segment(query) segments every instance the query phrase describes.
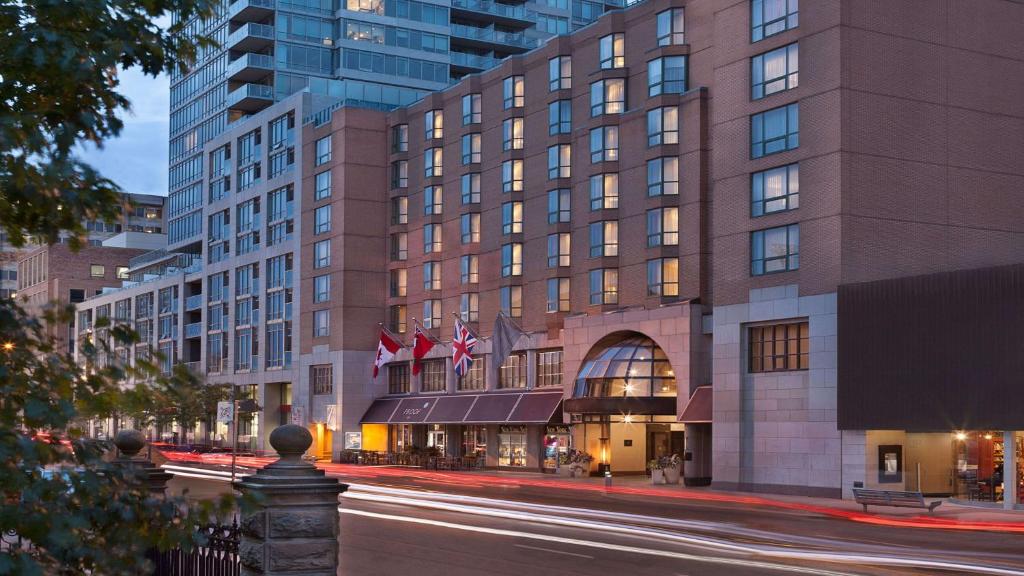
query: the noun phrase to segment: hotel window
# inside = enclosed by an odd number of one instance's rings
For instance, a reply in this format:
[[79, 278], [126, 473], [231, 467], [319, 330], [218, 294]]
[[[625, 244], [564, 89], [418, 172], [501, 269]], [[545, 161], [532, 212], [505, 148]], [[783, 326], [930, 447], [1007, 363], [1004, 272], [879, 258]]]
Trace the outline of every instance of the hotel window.
[[591, 223], [589, 227], [590, 245], [590, 257], [618, 256], [618, 221], [607, 220]]
[[313, 385], [313, 391], [314, 395], [326, 395], [333, 394], [333, 366], [329, 364], [324, 365], [314, 365], [310, 366], [310, 379]]
[[679, 166], [678, 157], [663, 157], [654, 159], [648, 161], [647, 166], [648, 196], [674, 195], [678, 195], [679, 191]]
[[549, 135], [563, 134], [567, 134], [571, 133], [571, 100], [557, 100], [549, 104]]
[[751, 195], [752, 202], [751, 213], [753, 217], [799, 208], [799, 164], [789, 165], [753, 173], [751, 181]]
[[316, 141], [316, 159], [315, 166], [319, 166], [331, 160], [332, 148], [331, 136], [326, 136]]
[[763, 112], [751, 116], [751, 157], [756, 158], [797, 148], [799, 144], [799, 103], [795, 103]]
[[479, 124], [482, 119], [482, 96], [478, 93], [463, 95], [462, 102], [462, 121], [463, 125]]
[[501, 277], [521, 276], [522, 272], [522, 261], [523, 243], [508, 243], [501, 246]]
[[502, 163], [502, 192], [523, 191], [523, 160], [519, 159], [513, 160], [507, 160]]
[[461, 203], [464, 205], [480, 203], [480, 173], [468, 173], [461, 176]]
[[685, 93], [687, 89], [686, 76], [687, 78], [687, 56], [666, 56], [648, 62], [648, 78], [649, 96], [674, 93], [679, 94]]
[[332, 192], [331, 181], [331, 171], [325, 171], [315, 175], [315, 191], [314, 200], [318, 201], [330, 197]]
[[479, 319], [479, 293], [463, 293], [460, 297], [460, 318], [465, 322], [477, 322]]
[[366, 12], [383, 15], [384, 11], [384, 4], [383, 0], [346, 0], [346, 8], [351, 11]]
[[523, 202], [519, 201], [507, 202], [502, 204], [502, 235], [515, 234], [523, 233]]
[[387, 365], [388, 375], [388, 394], [404, 394], [410, 392], [410, 367], [408, 363], [395, 363]]
[[464, 134], [461, 138], [461, 148], [462, 152], [461, 161], [463, 165], [474, 163], [480, 163], [481, 159], [481, 133]]
[[392, 212], [391, 223], [397, 225], [408, 223], [408, 196], [399, 196], [391, 199], [391, 204]]
[[469, 255], [462, 255], [460, 258], [460, 284], [475, 284], [479, 282], [479, 255], [471, 254]]
[[521, 318], [522, 314], [522, 286], [505, 286], [500, 288], [500, 310], [511, 318]]
[[429, 329], [434, 328], [439, 328], [441, 325], [441, 299], [428, 299], [423, 301], [423, 311], [422, 322], [424, 327]]
[[331, 253], [330, 248], [330, 240], [329, 239], [314, 243], [314, 268], [318, 269], [326, 267], [330, 265], [330, 257]]
[[605, 69], [624, 68], [624, 34], [620, 33], [616, 33], [601, 37], [599, 43], [599, 48], [600, 68]]
[[407, 233], [403, 232], [391, 234], [390, 238], [391, 256], [392, 261], [405, 261], [408, 257], [408, 238]]
[[391, 188], [404, 188], [408, 187], [408, 160], [400, 160], [392, 163], [391, 168]]
[[537, 352], [537, 370], [536, 387], [553, 387], [562, 385], [562, 379], [563, 363], [562, 358], [563, 354], [562, 350], [541, 350]]
[[809, 322], [801, 322], [756, 326], [750, 326], [748, 330], [750, 352], [748, 370], [752, 373], [804, 370], [809, 369]]
[[480, 213], [468, 213], [460, 215], [460, 236], [462, 244], [476, 243], [480, 242], [480, 226], [481, 218]]
[[598, 174], [590, 177], [590, 210], [613, 209], [618, 208], [619, 204], [618, 173], [608, 173], [606, 174]]
[[647, 261], [647, 279], [648, 295], [653, 296], [674, 297], [679, 295], [679, 267], [678, 258], [661, 258]]
[[442, 249], [442, 231], [441, 224], [433, 223], [435, 224], [425, 224], [423, 230], [424, 253], [440, 253]]
[[324, 337], [329, 335], [330, 331], [330, 309], [326, 310], [320, 310], [314, 311], [313, 318], [313, 337]]
[[503, 389], [516, 388], [526, 388], [527, 356], [525, 352], [512, 352], [505, 361], [500, 368], [499, 387]]
[[571, 177], [571, 144], [559, 144], [557, 145], [548, 147], [548, 179], [567, 178]]
[[547, 238], [547, 266], [550, 268], [563, 267], [567, 267], [571, 265], [571, 234], [567, 232], [563, 233], [549, 234]]
[[442, 186], [429, 186], [424, 189], [423, 199], [424, 205], [424, 215], [438, 215], [442, 213], [443, 205], [443, 190]]
[[[459, 391], [483, 390], [486, 388], [485, 377], [486, 372], [484, 368], [485, 364], [485, 356], [474, 356], [470, 364], [469, 369], [465, 375], [457, 377], [457, 386]], [[472, 453], [471, 451], [466, 453]]]
[[799, 67], [798, 44], [794, 43], [751, 58], [752, 99], [756, 100], [775, 93], [798, 87], [798, 73]]
[[503, 108], [507, 109], [524, 106], [525, 89], [524, 84], [524, 76], [520, 75], [516, 75], [505, 78], [503, 82]]
[[660, 12], [657, 16], [657, 38], [658, 46], [677, 45], [685, 44], [684, 27], [684, 8], [675, 8]]
[[524, 144], [524, 138], [523, 134], [524, 126], [524, 119], [521, 117], [507, 118], [503, 122], [503, 151], [523, 149]]
[[403, 268], [390, 270], [389, 293], [390, 297], [403, 297], [407, 296], [407, 269]]
[[392, 152], [408, 152], [409, 139], [408, 124], [400, 124], [392, 127]]
[[444, 392], [444, 360], [424, 360], [422, 369], [420, 372], [421, 389], [425, 392]]
[[425, 291], [441, 289], [441, 262], [429, 261], [423, 264], [423, 287]]
[[424, 113], [425, 135], [425, 139], [427, 140], [443, 138], [443, 110], [431, 110]]
[[443, 149], [440, 147], [436, 147], [427, 149], [424, 154], [424, 176], [428, 178], [436, 176], [442, 176], [443, 172]]
[[677, 144], [679, 140], [678, 108], [674, 106], [667, 106], [648, 111], [647, 116], [647, 124], [648, 146], [653, 146], [665, 144]]
[[313, 299], [314, 303], [326, 302], [330, 300], [330, 288], [331, 284], [330, 279], [330, 275], [323, 275], [314, 277], [314, 290]]
[[314, 235], [325, 233], [331, 230], [331, 205], [326, 205], [316, 208], [314, 211]]
[[125, 280], [129, 279], [129, 266], [115, 266], [115, 278], [121, 280]]
[[571, 56], [560, 56], [549, 59], [549, 91], [554, 91], [564, 89], [571, 89]]
[[548, 224], [564, 223], [570, 222], [571, 212], [571, 190], [567, 188], [548, 190]]
[[751, 232], [751, 274], [754, 276], [799, 269], [799, 224], [792, 225]]
[[591, 116], [594, 117], [605, 114], [622, 114], [625, 110], [625, 81], [622, 79], [607, 79], [592, 83], [590, 92]]
[[768, 37], [798, 26], [798, 0], [752, 0], [751, 5], [752, 42], [756, 42]]
[[406, 305], [394, 305], [390, 307], [389, 320], [389, 329], [399, 334], [404, 334], [407, 330], [407, 309]]
[[105, 275], [105, 265], [90, 264], [90, 276], [93, 278], [103, 278]]
[[678, 207], [663, 207], [647, 211], [647, 244], [650, 247], [663, 246], [673, 246], [678, 245]]
[[617, 161], [619, 152], [619, 131], [618, 126], [605, 126], [596, 128], [590, 130], [590, 145], [591, 159], [592, 163], [611, 161]]
[[568, 312], [570, 308], [570, 278], [549, 278], [547, 281], [547, 294], [546, 311], [549, 313], [564, 312]]
[[617, 269], [597, 269], [589, 271], [589, 304], [594, 305], [618, 304], [618, 273]]

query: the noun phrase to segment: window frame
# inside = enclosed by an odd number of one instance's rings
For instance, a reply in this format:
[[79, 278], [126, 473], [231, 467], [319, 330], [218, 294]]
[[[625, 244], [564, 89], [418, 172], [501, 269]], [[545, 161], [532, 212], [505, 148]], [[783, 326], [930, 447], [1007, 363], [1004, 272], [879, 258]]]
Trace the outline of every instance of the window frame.
[[[792, 224], [751, 231], [750, 236], [750, 276], [762, 276], [799, 270], [799, 223]], [[780, 255], [768, 256], [767, 243], [768, 233], [780, 231], [785, 230], [785, 238], [786, 254]], [[785, 267], [771, 270], [768, 269], [769, 262], [784, 261]]]
[[[599, 268], [588, 271], [588, 284], [589, 296], [588, 301], [590, 305], [617, 305], [619, 300], [618, 295], [618, 270], [615, 268]], [[598, 282], [600, 290], [595, 291], [595, 278]]]
[[681, 45], [685, 45], [685, 9], [681, 7], [665, 9], [656, 15], [656, 37], [658, 46]]
[[[685, 94], [688, 90], [688, 55], [673, 55], [660, 57], [648, 61], [647, 72], [648, 98], [664, 94]], [[666, 71], [672, 69], [666, 66], [667, 61], [682, 61], [682, 79], [666, 79]]]
[[[647, 161], [647, 193], [648, 197], [664, 196], [678, 196], [680, 187], [679, 160], [677, 156], [661, 156], [663, 157], [654, 158]], [[674, 180], [667, 179], [665, 175], [674, 176]], [[667, 170], [665, 164], [674, 165], [674, 168], [670, 166]]]
[[[754, 56], [750, 58], [751, 90], [751, 100], [759, 100], [775, 94], [790, 90], [799, 86], [799, 42], [794, 42]], [[780, 52], [784, 61], [782, 74], [768, 78], [768, 58], [777, 56]], [[778, 85], [781, 81], [781, 86], [768, 90], [773, 86]]]
[[588, 188], [589, 192], [590, 210], [595, 211], [606, 209], [617, 209], [619, 206], [619, 175], [616, 171], [592, 175], [589, 179]]
[[599, 40], [599, 68], [603, 70], [608, 69], [620, 69], [625, 67], [624, 52], [624, 33], [618, 32], [602, 36]]
[[618, 125], [604, 125], [590, 129], [590, 147], [591, 163], [610, 162], [618, 161], [619, 157], [619, 149], [620, 141]]
[[[679, 110], [678, 106], [664, 106], [652, 109], [647, 112], [647, 125], [648, 147], [678, 144], [680, 132], [679, 125]], [[671, 112], [672, 119], [666, 123], [667, 112]], [[670, 123], [675, 126], [670, 129], [666, 126]]]
[[619, 239], [618, 220], [599, 220], [588, 225], [588, 235], [590, 240], [589, 251], [590, 258], [614, 257], [619, 255]]
[[462, 125], [465, 126], [482, 123], [482, 95], [479, 93], [471, 93], [462, 96]]
[[523, 75], [512, 75], [503, 79], [503, 109], [522, 108], [525, 103], [525, 79]]
[[[751, 0], [751, 42], [757, 42], [795, 28], [799, 27], [799, 0]], [[785, 7], [785, 15], [765, 21], [766, 2], [782, 2]], [[780, 28], [772, 26], [780, 23], [784, 25]]]
[[563, 178], [571, 178], [571, 158], [572, 148], [570, 143], [560, 143], [548, 147], [548, 179], [551, 180]]
[[[760, 158], [799, 148], [799, 102], [791, 103], [750, 115], [750, 138], [751, 144], [750, 155], [751, 159]], [[769, 138], [767, 133], [768, 119], [770, 114], [781, 114], [785, 120], [785, 128], [783, 133]], [[783, 142], [785, 147], [769, 149], [769, 144]], [[760, 140], [754, 140], [758, 135], [762, 136]]]
[[[802, 371], [809, 370], [810, 346], [809, 320], [751, 325], [746, 326], [747, 348], [747, 372], [751, 374]], [[797, 350], [790, 351], [793, 344]], [[783, 353], [778, 353], [780, 345]], [[765, 364], [771, 363], [770, 367]]]
[[[751, 217], [755, 218], [797, 209], [799, 205], [799, 162], [797, 162], [751, 173]], [[781, 171], [783, 194], [769, 198], [765, 196], [767, 178]], [[782, 202], [783, 207], [769, 210], [768, 205]]]
[[[679, 257], [664, 257], [652, 259], [647, 261], [647, 295], [656, 297], [671, 298], [679, 296]], [[671, 263], [674, 263], [674, 278], [670, 279], [668, 269]]]
[[560, 55], [549, 59], [549, 92], [560, 90], [572, 89], [572, 61], [570, 55]]
[[571, 221], [571, 188], [556, 188], [548, 191], [548, 224], [567, 223]]
[[[590, 86], [590, 95], [591, 117], [597, 117], [603, 115], [622, 114], [626, 112], [627, 86], [625, 79], [619, 78], [608, 78], [592, 82]], [[611, 100], [612, 93], [611, 86], [621, 85], [621, 100]], [[600, 96], [600, 101], [595, 103], [595, 96]]]

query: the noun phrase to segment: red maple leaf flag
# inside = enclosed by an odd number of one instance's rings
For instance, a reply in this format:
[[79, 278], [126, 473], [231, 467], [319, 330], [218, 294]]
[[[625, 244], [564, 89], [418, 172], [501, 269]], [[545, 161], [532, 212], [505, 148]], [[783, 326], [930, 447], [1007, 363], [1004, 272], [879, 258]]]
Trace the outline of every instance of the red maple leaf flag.
[[402, 346], [388, 331], [382, 328], [381, 330], [377, 353], [374, 364], [373, 373], [373, 378], [377, 377], [380, 367], [392, 360], [397, 352]]
[[434, 343], [430, 336], [423, 332], [417, 324], [414, 335], [413, 346], [413, 356], [414, 360], [413, 365], [412, 374], [417, 375], [420, 370], [420, 360], [433, 348]]

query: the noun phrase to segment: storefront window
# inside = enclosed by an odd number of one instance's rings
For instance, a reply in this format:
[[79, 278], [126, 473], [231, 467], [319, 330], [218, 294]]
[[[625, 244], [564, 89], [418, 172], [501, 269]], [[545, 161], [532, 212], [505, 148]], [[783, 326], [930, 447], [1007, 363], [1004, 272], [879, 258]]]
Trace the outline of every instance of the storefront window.
[[502, 426], [499, 430], [499, 451], [498, 466], [525, 467], [527, 463], [526, 427], [522, 426]]
[[571, 435], [569, 426], [548, 426], [546, 430], [544, 445], [544, 469], [554, 469], [562, 465], [566, 465], [571, 443]]
[[[954, 460], [955, 496], [967, 500], [980, 501], [1003, 502], [1007, 483], [1014, 480], [1017, 484], [1017, 503], [1024, 502], [1021, 493], [1024, 488], [1024, 468], [1021, 461], [1024, 456], [1024, 437], [1019, 433], [1015, 435], [1015, 446], [1007, 446], [1003, 431], [965, 431], [954, 433]], [[1016, 450], [1015, 469], [1011, 473], [1006, 468], [1006, 460], [1007, 450]]]
[[446, 451], [446, 431], [444, 425], [434, 424], [427, 429], [427, 447], [436, 449], [442, 456]]
[[485, 426], [473, 425], [468, 425], [463, 427], [463, 456], [485, 457], [487, 446], [487, 430]]
[[400, 425], [389, 425], [389, 443], [390, 451], [395, 452], [403, 452], [409, 450], [413, 444], [413, 425], [402, 424]]

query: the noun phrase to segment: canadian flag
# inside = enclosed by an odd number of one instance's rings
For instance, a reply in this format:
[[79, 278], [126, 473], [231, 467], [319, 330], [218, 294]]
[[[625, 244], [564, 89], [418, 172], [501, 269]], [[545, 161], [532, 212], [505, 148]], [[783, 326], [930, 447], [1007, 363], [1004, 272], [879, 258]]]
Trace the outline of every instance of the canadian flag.
[[423, 332], [417, 324], [414, 335], [413, 346], [413, 356], [414, 360], [413, 365], [412, 374], [417, 375], [420, 370], [420, 360], [434, 347], [434, 342], [429, 335]]
[[377, 377], [380, 367], [389, 362], [393, 359], [398, 350], [402, 349], [402, 345], [394, 338], [386, 330], [382, 329], [380, 335], [377, 353], [374, 364], [373, 373], [373, 378]]

